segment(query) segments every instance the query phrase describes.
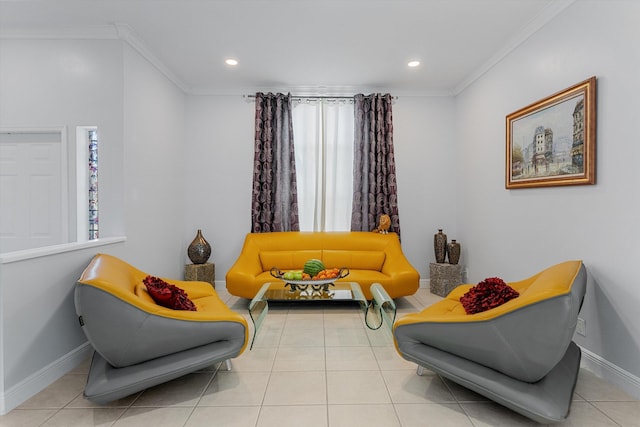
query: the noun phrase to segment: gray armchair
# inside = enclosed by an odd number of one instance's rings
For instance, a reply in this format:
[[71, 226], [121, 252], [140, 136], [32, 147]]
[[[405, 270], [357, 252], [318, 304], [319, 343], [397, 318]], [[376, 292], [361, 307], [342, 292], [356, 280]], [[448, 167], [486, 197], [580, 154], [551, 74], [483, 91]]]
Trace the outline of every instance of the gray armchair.
[[580, 365], [581, 351], [572, 340], [586, 288], [587, 273], [581, 261], [569, 261], [551, 267], [527, 279], [508, 284], [519, 292], [519, 296], [495, 308], [474, 314], [466, 314], [460, 299], [473, 285], [462, 285], [452, 291], [446, 298], [418, 313], [407, 315], [394, 323], [394, 337], [397, 349], [402, 357], [417, 364], [419, 374], [426, 368], [447, 378], [527, 417], [542, 423], [559, 422], [568, 416]]
[[210, 284], [203, 282], [165, 281], [184, 290], [196, 306], [197, 311], [175, 310], [158, 305], [148, 293], [143, 281], [147, 274], [112, 256], [100, 254], [95, 256], [78, 281], [75, 288], [75, 305], [80, 324], [90, 343], [95, 349], [84, 393], [86, 398], [100, 404], [115, 400], [206, 367], [239, 356], [244, 350], [248, 342], [248, 326], [243, 316], [229, 309], [219, 298]]

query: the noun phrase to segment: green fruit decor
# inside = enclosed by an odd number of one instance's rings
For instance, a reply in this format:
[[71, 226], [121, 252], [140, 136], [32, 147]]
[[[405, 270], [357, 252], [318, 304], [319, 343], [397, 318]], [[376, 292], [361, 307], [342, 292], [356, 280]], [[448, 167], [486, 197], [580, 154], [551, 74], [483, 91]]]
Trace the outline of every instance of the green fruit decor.
[[294, 271], [288, 271], [284, 273], [282, 277], [286, 280], [302, 280], [302, 274], [303, 274], [302, 270], [296, 270]]
[[303, 272], [308, 274], [312, 277], [316, 276], [319, 272], [325, 269], [325, 265], [320, 260], [316, 259], [311, 259], [307, 261], [306, 262], [304, 266]]

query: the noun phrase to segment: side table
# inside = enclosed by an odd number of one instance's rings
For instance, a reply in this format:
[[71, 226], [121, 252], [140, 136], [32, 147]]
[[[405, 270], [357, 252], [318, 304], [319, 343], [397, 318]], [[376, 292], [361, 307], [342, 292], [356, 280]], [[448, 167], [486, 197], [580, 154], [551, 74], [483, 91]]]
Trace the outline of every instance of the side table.
[[462, 283], [462, 266], [459, 264], [437, 263], [430, 263], [430, 292], [445, 298], [453, 289]]
[[185, 267], [185, 280], [190, 281], [202, 281], [210, 283], [215, 290], [215, 264], [211, 263], [205, 263], [203, 264], [187, 264]]

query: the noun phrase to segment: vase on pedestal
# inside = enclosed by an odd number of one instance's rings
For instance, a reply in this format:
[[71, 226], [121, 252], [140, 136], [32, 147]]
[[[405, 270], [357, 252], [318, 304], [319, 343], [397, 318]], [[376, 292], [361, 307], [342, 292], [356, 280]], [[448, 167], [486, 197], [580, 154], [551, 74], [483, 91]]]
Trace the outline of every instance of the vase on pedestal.
[[438, 233], [434, 235], [434, 246], [435, 258], [437, 263], [444, 263], [447, 251], [447, 235], [443, 233], [442, 229], [438, 229]]
[[194, 239], [191, 243], [188, 248], [188, 256], [191, 261], [195, 264], [202, 264], [206, 263], [209, 258], [211, 254], [211, 246], [203, 236], [201, 231], [199, 228], [196, 235]]
[[447, 251], [449, 260], [449, 264], [458, 264], [460, 256], [461, 248], [460, 243], [458, 243], [455, 239], [451, 239], [453, 240], [447, 245]]

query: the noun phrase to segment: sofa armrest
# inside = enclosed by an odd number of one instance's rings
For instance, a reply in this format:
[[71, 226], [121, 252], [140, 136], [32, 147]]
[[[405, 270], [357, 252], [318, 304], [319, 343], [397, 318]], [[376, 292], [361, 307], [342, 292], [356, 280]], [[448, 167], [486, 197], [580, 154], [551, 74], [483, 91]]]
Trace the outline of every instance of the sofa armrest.
[[385, 260], [381, 272], [395, 280], [405, 281], [406, 280], [412, 280], [419, 281], [419, 273], [409, 262], [402, 251], [399, 242], [388, 245], [385, 249]]
[[420, 276], [419, 272], [414, 268], [405, 256], [403, 252], [397, 235], [391, 233], [387, 236], [393, 236], [384, 249], [385, 253], [385, 260], [381, 270], [383, 274], [389, 277], [393, 285], [387, 285], [385, 288], [391, 298], [414, 294], [419, 289]]
[[262, 264], [260, 260], [260, 250], [252, 239], [252, 235], [248, 233], [239, 256], [235, 262], [228, 271], [225, 277], [227, 290], [234, 295], [248, 298], [252, 298], [255, 294], [256, 280], [257, 276], [263, 273]]
[[239, 282], [253, 281], [257, 276], [263, 272], [261, 264], [257, 264], [249, 257], [242, 254], [236, 261], [228, 271], [226, 275], [226, 279], [227, 285]]
[[262, 264], [260, 258], [260, 250], [259, 248], [252, 239], [251, 234], [248, 234], [246, 238], [241, 251], [237, 259], [227, 273], [227, 281], [230, 274], [231, 276], [240, 278], [247, 277], [254, 278], [263, 272]]

